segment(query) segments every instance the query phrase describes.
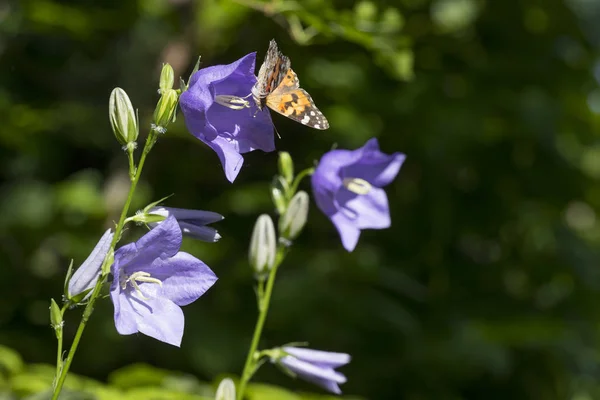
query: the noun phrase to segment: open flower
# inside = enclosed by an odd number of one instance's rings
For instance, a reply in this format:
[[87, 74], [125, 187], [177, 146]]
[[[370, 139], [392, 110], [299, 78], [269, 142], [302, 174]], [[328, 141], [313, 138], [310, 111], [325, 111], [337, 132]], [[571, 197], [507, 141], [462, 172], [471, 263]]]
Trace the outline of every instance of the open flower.
[[224, 168], [227, 179], [231, 182], [235, 180], [243, 163], [241, 154], [258, 149], [268, 152], [275, 150], [274, 139], [274, 129], [268, 109], [259, 110], [249, 96], [257, 78], [254, 74], [256, 53], [250, 53], [232, 64], [207, 67], [199, 70], [191, 77], [188, 88], [180, 97], [180, 104], [188, 130], [196, 137], [213, 149], [218, 155]]
[[[216, 229], [205, 225], [220, 221], [225, 217], [217, 213], [208, 211], [186, 209], [167, 207], [152, 207], [147, 214], [157, 214], [167, 218], [172, 215], [176, 219], [183, 234], [192, 238], [208, 242], [216, 242], [221, 238]], [[147, 223], [152, 229], [162, 223], [163, 221]]]
[[335, 368], [342, 366], [349, 363], [351, 358], [349, 354], [330, 352], [287, 346], [282, 349], [287, 354], [271, 360], [273, 362], [277, 362], [289, 371], [305, 380], [315, 384], [335, 394], [342, 394], [338, 385], [345, 383], [347, 379], [342, 373], [335, 371]]
[[182, 240], [182, 234], [175, 218], [171, 216], [136, 242], [124, 246], [115, 252], [115, 258], [112, 267], [113, 280], [110, 293], [114, 306], [114, 318], [117, 331], [123, 335], [139, 332], [175, 346], [180, 346], [184, 327], [184, 316], [180, 307], [192, 303], [207, 291], [218, 279], [208, 266], [188, 253], [179, 252]]
[[[101, 267], [110, 247], [114, 234], [109, 228], [100, 239], [88, 257], [75, 272], [69, 280], [68, 289], [68, 296], [70, 299], [94, 287], [100, 275]], [[84, 298], [84, 299], [90, 296], [90, 291]]]
[[373, 138], [366, 142], [364, 146], [354, 151], [346, 150], [333, 150], [325, 154], [321, 159], [311, 179], [316, 204], [331, 220], [338, 230], [341, 237], [342, 243], [346, 250], [351, 251], [355, 248], [362, 229], [380, 229], [387, 228], [391, 225], [388, 201], [385, 191], [381, 188], [393, 181], [405, 159], [405, 155], [401, 153], [396, 153], [388, 155], [380, 151], [377, 139]]

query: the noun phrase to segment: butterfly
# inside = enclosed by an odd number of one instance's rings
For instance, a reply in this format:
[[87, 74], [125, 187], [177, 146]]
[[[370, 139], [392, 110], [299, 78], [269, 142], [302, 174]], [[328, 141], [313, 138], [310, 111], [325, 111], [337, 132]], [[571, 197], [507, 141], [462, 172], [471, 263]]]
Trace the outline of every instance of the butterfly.
[[275, 40], [271, 40], [264, 61], [259, 70], [258, 79], [252, 89], [252, 95], [257, 107], [261, 110], [266, 106], [279, 113], [291, 119], [313, 128], [323, 130], [329, 128], [329, 123], [323, 114], [316, 106], [310, 95], [300, 87], [297, 75], [291, 68], [290, 59], [279, 51]]

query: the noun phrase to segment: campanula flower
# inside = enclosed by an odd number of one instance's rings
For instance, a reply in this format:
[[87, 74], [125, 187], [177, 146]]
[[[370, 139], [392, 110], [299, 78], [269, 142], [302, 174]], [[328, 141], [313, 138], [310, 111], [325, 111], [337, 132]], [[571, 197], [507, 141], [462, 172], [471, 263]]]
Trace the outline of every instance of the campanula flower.
[[357, 243], [362, 229], [380, 229], [387, 228], [391, 225], [388, 201], [385, 191], [381, 188], [392, 182], [398, 173], [405, 159], [405, 155], [401, 153], [395, 153], [390, 155], [380, 152], [377, 139], [373, 138], [366, 142], [364, 146], [353, 151], [337, 149], [326, 153], [321, 159], [311, 179], [316, 204], [331, 220], [339, 232], [344, 248], [348, 251], [352, 251]]
[[272, 362], [277, 362], [285, 368], [301, 378], [317, 385], [335, 394], [342, 394], [338, 385], [345, 383], [347, 379], [342, 373], [335, 371], [335, 368], [348, 364], [351, 358], [349, 354], [322, 351], [289, 346], [283, 347], [284, 354], [271, 359]]
[[[216, 229], [205, 225], [220, 221], [225, 218], [218, 213], [207, 211], [186, 209], [167, 207], [152, 207], [147, 214], [157, 214], [166, 218], [172, 215], [176, 219], [183, 234], [192, 238], [208, 242], [216, 242], [221, 238]], [[156, 227], [163, 221], [147, 223], [151, 227]]]
[[[110, 247], [114, 234], [109, 228], [100, 239], [88, 257], [75, 272], [69, 281], [68, 288], [68, 297], [72, 298], [94, 287], [100, 275], [101, 267]], [[90, 293], [89, 292], [85, 298], [89, 297]]]
[[250, 96], [251, 90], [257, 79], [254, 74], [256, 53], [251, 53], [230, 64], [213, 66], [201, 69], [191, 76], [188, 89], [180, 95], [180, 104], [188, 130], [196, 137], [213, 149], [218, 155], [224, 168], [227, 179], [231, 182], [235, 180], [244, 162], [241, 154], [258, 149], [268, 152], [275, 150], [274, 139], [274, 129], [268, 109], [259, 110]]
[[116, 251], [112, 267], [113, 281], [109, 292], [114, 305], [114, 318], [117, 331], [124, 336], [138, 332], [175, 346], [180, 346], [184, 327], [184, 316], [180, 307], [192, 303], [205, 293], [218, 279], [208, 266], [188, 253], [179, 251], [182, 241], [182, 234], [176, 219], [171, 216], [134, 243], [127, 244]]

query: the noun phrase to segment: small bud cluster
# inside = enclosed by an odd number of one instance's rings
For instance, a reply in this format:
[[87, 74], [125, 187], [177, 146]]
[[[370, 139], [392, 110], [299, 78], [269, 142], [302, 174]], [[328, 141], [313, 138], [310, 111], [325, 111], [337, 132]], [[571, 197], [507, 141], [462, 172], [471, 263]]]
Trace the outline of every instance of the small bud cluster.
[[280, 151], [278, 163], [279, 174], [274, 177], [271, 188], [272, 201], [280, 217], [278, 225], [279, 240], [277, 240], [274, 223], [270, 216], [266, 214], [261, 215], [257, 220], [253, 231], [249, 254], [250, 263], [259, 280], [264, 280], [276, 262], [277, 245], [289, 246], [293, 240], [297, 238], [306, 224], [309, 206], [309, 195], [304, 191], [296, 191], [301, 179], [313, 170], [302, 171], [298, 176], [294, 177], [294, 168], [292, 159], [289, 153]]

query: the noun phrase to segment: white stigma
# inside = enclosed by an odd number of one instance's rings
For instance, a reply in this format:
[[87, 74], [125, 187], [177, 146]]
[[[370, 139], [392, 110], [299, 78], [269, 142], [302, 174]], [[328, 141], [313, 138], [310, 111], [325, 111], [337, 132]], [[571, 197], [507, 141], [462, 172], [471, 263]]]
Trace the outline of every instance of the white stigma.
[[120, 280], [121, 286], [123, 290], [127, 288], [127, 283], [130, 283], [135, 290], [138, 294], [141, 299], [145, 300], [149, 300], [149, 297], [144, 296], [137, 282], [146, 283], [153, 283], [158, 284], [162, 287], [162, 282], [156, 278], [152, 278], [150, 273], [142, 271], [138, 271], [131, 274], [128, 278]]
[[237, 96], [229, 95], [217, 95], [215, 98], [215, 102], [223, 106], [227, 107], [231, 109], [238, 110], [245, 108], [250, 108], [250, 103], [243, 98]]
[[364, 195], [369, 193], [372, 187], [372, 185], [367, 181], [363, 179], [359, 178], [343, 178], [343, 184], [345, 188], [354, 193], [360, 195]]

